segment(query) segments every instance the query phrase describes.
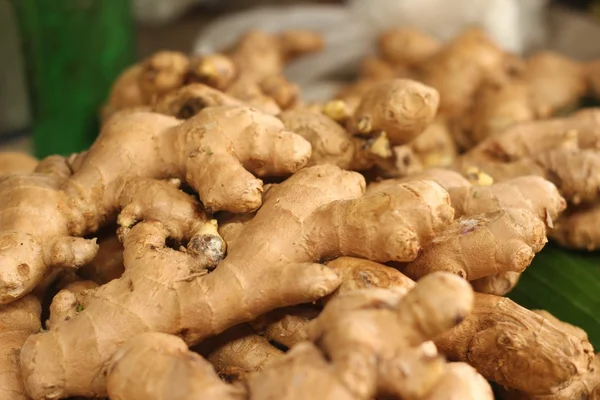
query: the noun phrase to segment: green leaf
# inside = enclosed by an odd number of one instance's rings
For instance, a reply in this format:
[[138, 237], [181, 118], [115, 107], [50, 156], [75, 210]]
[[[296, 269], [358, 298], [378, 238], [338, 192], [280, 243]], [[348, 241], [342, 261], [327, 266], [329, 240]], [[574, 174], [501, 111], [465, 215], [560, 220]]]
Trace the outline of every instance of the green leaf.
[[508, 296], [521, 305], [530, 309], [545, 309], [561, 320], [580, 327], [588, 333], [591, 342], [596, 349], [600, 349], [600, 252], [588, 253], [565, 250], [549, 243], [534, 259], [531, 266], [524, 272], [518, 284]]

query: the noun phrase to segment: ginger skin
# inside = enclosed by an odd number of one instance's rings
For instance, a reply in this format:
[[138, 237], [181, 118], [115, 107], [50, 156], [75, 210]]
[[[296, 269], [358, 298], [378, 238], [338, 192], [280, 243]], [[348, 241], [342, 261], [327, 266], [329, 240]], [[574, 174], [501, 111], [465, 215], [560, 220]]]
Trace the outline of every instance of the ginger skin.
[[[151, 113], [129, 113], [116, 116], [107, 123], [94, 144], [81, 160], [76, 171], [66, 180], [45, 175], [11, 176], [0, 181], [0, 192], [11, 198], [0, 207], [3, 217], [0, 238], [0, 257], [3, 267], [0, 271], [0, 303], [10, 302], [30, 292], [52, 266], [78, 267], [88, 263], [94, 258], [97, 248], [95, 241], [80, 238], [115, 220], [116, 215], [122, 208], [128, 208], [128, 214], [143, 213], [144, 202], [128, 207], [127, 201], [152, 197], [155, 186], [147, 187], [142, 183], [127, 185], [132, 180], [146, 178], [178, 178], [190, 185], [200, 196], [205, 206], [212, 211], [223, 210], [238, 212], [253, 211], [261, 205], [262, 181], [254, 176], [285, 176], [304, 166], [310, 157], [310, 144], [299, 136], [285, 130], [281, 121], [249, 108], [234, 106], [224, 106], [207, 109], [184, 123], [173, 118]], [[134, 196], [123, 191], [125, 187], [139, 192]], [[206, 216], [199, 215], [197, 219], [206, 221]]]
[[0, 398], [8, 400], [29, 400], [23, 385], [18, 356], [21, 347], [29, 335], [40, 332], [41, 328], [40, 318], [41, 308], [39, 301], [33, 296], [27, 296], [11, 304], [0, 306]]
[[[452, 215], [448, 195], [435, 183], [426, 181], [408, 184], [393, 191], [362, 196], [365, 186], [364, 178], [357, 173], [345, 171], [329, 164], [302, 169], [281, 184], [271, 186], [254, 218], [243, 227], [238, 237], [254, 237], [253, 241], [234, 240], [229, 247], [227, 256], [214, 271], [207, 274], [204, 268], [214, 262], [201, 252], [184, 253], [165, 247], [168, 236], [177, 236], [178, 224], [165, 225], [158, 222], [142, 222], [123, 232], [125, 272], [121, 277], [102, 286], [93, 294], [87, 307], [76, 316], [48, 332], [30, 337], [21, 355], [28, 390], [33, 399], [58, 398], [70, 395], [96, 396], [104, 394], [104, 381], [97, 372], [104, 370], [119, 344], [138, 333], [156, 331], [180, 335], [191, 345], [232, 326], [255, 318], [273, 309], [313, 301], [330, 293], [341, 283], [336, 272], [313, 262], [344, 255], [364, 257], [384, 262], [394, 260], [412, 260], [417, 256], [420, 242], [426, 242], [448, 223]], [[149, 291], [162, 299], [160, 309], [147, 301]], [[101, 335], [95, 334], [97, 327], [104, 327]], [[382, 218], [388, 222], [384, 226], [379, 225]], [[280, 231], [279, 226], [286, 226], [285, 232]], [[69, 342], [68, 348], [59, 344]], [[162, 216], [162, 221], [173, 221]], [[248, 287], [257, 288], [249, 293]]]

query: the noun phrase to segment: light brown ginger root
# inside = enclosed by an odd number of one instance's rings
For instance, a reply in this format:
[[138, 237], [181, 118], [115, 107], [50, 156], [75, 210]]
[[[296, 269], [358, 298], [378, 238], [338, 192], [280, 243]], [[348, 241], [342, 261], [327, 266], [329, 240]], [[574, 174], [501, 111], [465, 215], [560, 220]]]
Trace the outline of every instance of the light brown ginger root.
[[[308, 328], [310, 321], [317, 317], [320, 311], [317, 308], [306, 305], [281, 308], [265, 314], [250, 322], [250, 324], [256, 332], [263, 336], [267, 339], [280, 345], [290, 348], [299, 343], [308, 340]], [[342, 277], [342, 286], [346, 277]]]
[[[475, 293], [474, 311], [457, 327], [435, 339], [442, 353], [450, 355], [452, 359], [469, 363], [487, 378], [507, 387], [532, 387], [536, 390], [547, 391], [555, 387], [568, 385], [571, 379], [583, 376], [579, 374], [592, 369], [586, 369], [593, 355], [592, 348], [584, 331], [558, 320], [545, 312], [527, 310], [506, 298], [492, 295]], [[389, 284], [396, 290], [408, 291], [416, 284], [396, 269], [367, 260], [343, 257], [330, 264], [338, 271], [360, 271], [361, 267], [370, 271], [377, 271], [377, 276], [388, 276], [389, 279], [369, 280], [373, 283]], [[392, 282], [398, 282], [400, 286], [395, 286]], [[532, 379], [532, 386], [527, 385]]]
[[102, 117], [104, 121], [116, 112], [123, 109], [135, 108], [147, 105], [163, 95], [181, 87], [185, 82], [190, 63], [189, 58], [182, 53], [171, 51], [160, 51], [125, 70], [113, 84], [109, 98], [102, 111]]
[[574, 204], [594, 202], [600, 189], [600, 181], [594, 171], [600, 170], [600, 153], [595, 147], [600, 133], [596, 110], [579, 113], [570, 118], [554, 119], [516, 124], [500, 134], [487, 139], [458, 159], [453, 168], [462, 171], [475, 167], [487, 173], [496, 181], [500, 181], [524, 175], [534, 175], [541, 176], [555, 184], [566, 200]]
[[[282, 399], [323, 398], [366, 400], [378, 394], [401, 395], [404, 400], [424, 399], [453, 368], [446, 369], [444, 360], [436, 354], [435, 349], [422, 343], [457, 324], [469, 311], [472, 305], [472, 294], [467, 283], [457, 277], [442, 273], [427, 277], [405, 296], [392, 290], [370, 289], [352, 291], [332, 300], [318, 319], [314, 321], [311, 334], [315, 344], [308, 342], [300, 343], [284, 356], [267, 365], [263, 371], [250, 375], [246, 383], [247, 397], [258, 400], [272, 398]], [[117, 352], [109, 368], [108, 389], [110, 396], [116, 400], [126, 395], [125, 389], [130, 390], [132, 396], [142, 392], [148, 400], [161, 398], [146, 389], [135, 390], [135, 382], [148, 382], [135, 378], [141, 376], [155, 376], [151, 372], [155, 364], [142, 361], [142, 355], [154, 360], [159, 349], [172, 347], [164, 343], [167, 339], [183, 351], [184, 344], [169, 336], [152, 333], [147, 333], [133, 339]], [[204, 384], [192, 389], [190, 383], [162, 378], [170, 376], [168, 371], [187, 370], [184, 366], [171, 364], [169, 370], [162, 369], [153, 381], [189, 388], [188, 393], [196, 398], [211, 398], [208, 390], [214, 388], [218, 380], [213, 371], [205, 371], [204, 366], [195, 370], [205, 372], [203, 378], [191, 373], [182, 374], [184, 378], [193, 379]], [[488, 400], [490, 389], [488, 385], [477, 399]], [[359, 319], [363, 324], [352, 329], [343, 328], [358, 324]], [[359, 334], [367, 328], [375, 334]], [[188, 352], [189, 359], [197, 358]], [[347, 379], [356, 376], [363, 379]], [[430, 296], [433, 290], [437, 296]]]
[[459, 218], [446, 230], [435, 238], [433, 242], [424, 248], [416, 260], [401, 267], [402, 272], [413, 279], [417, 279], [434, 271], [447, 271], [457, 274], [469, 281], [508, 271], [521, 272], [530, 265], [535, 253], [541, 251], [547, 241], [544, 223], [528, 210], [507, 208], [478, 215], [472, 215]]
[[115, 353], [107, 370], [107, 390], [111, 400], [193, 400], [201, 398], [207, 400], [243, 400], [247, 398], [243, 389], [223, 382], [216, 374], [211, 364], [199, 355], [188, 350], [186, 343], [178, 337], [161, 333], [149, 332], [136, 336], [128, 341]]
[[509, 78], [513, 71], [514, 65], [513, 59], [505, 53], [479, 28], [469, 28], [441, 48], [436, 54], [420, 65], [419, 72], [416, 79], [438, 90], [440, 97], [440, 113], [450, 118], [462, 117], [471, 105], [476, 92], [485, 82], [502, 82]]
[[416, 81], [404, 79], [398, 79], [390, 81], [383, 82], [373, 87], [362, 96], [360, 103], [347, 124], [347, 128], [350, 133], [357, 135], [376, 135], [383, 131], [392, 145], [401, 145], [410, 142], [423, 132], [433, 120], [437, 111], [440, 98], [438, 92], [434, 89]]
[[475, 186], [461, 187], [448, 189], [456, 217], [476, 215], [508, 208], [524, 209], [532, 212], [548, 227], [553, 227], [553, 223], [566, 208], [566, 203], [554, 184], [538, 176], [524, 176], [485, 186]]
[[244, 381], [249, 373], [260, 371], [267, 365], [285, 354], [270, 343], [268, 339], [256, 333], [249, 325], [242, 324], [233, 327], [218, 335], [216, 337], [210, 338], [199, 346], [198, 350], [214, 367], [219, 376], [224, 380], [228, 382]]
[[476, 294], [472, 313], [458, 326], [434, 339], [440, 351], [452, 360], [467, 362], [486, 378], [494, 381], [507, 388], [512, 388], [532, 394], [549, 394], [569, 384], [570, 380], [589, 372], [594, 355], [591, 344], [585, 339], [543, 317], [520, 306], [506, 298], [487, 294]]
[[525, 68], [520, 75], [530, 89], [533, 112], [543, 118], [547, 118], [562, 110], [575, 107], [588, 91], [586, 72], [583, 65], [578, 62], [558, 53], [549, 51], [543, 51], [535, 54], [526, 60]]
[[[152, 199], [157, 184], [147, 186], [143, 178], [179, 178], [198, 192], [203, 204], [212, 211], [223, 210], [246, 212], [255, 210], [262, 202], [262, 181], [254, 176], [286, 176], [304, 166], [310, 157], [310, 144], [299, 136], [287, 131], [279, 120], [246, 107], [223, 106], [207, 109], [183, 123], [171, 117], [150, 113], [128, 113], [117, 116], [107, 123], [94, 144], [83, 157], [76, 171], [66, 180], [43, 175], [12, 176], [0, 181], [0, 192], [6, 200], [0, 208], [2, 219], [0, 235], [0, 303], [9, 302], [29, 292], [54, 265], [79, 266], [89, 263], [94, 257], [97, 247], [93, 240], [86, 240], [79, 237], [96, 231], [102, 226], [113, 222], [120, 209], [127, 207], [131, 218], [144, 213], [145, 200], [128, 207], [133, 195], [124, 192], [124, 188], [138, 191], [133, 198]], [[162, 220], [171, 225], [170, 211], [190, 210], [189, 200], [180, 200], [185, 204], [181, 210], [163, 205]], [[206, 220], [205, 216], [193, 214], [198, 221]], [[172, 195], [162, 191], [165, 201]], [[143, 180], [134, 185], [129, 183], [139, 178]], [[196, 211], [203, 212], [195, 204]]]
[[[159, 222], [143, 222], [124, 232], [124, 274], [96, 290], [85, 309], [51, 331], [31, 337], [24, 347], [21, 357], [27, 389], [34, 400], [65, 397], [70, 395], [99, 396], [106, 390], [101, 373], [120, 344], [137, 333], [157, 331], [181, 335], [190, 345], [277, 308], [311, 302], [332, 292], [341, 282], [335, 271], [314, 262], [346, 255], [362, 257], [380, 261], [408, 261], [417, 257], [421, 242], [427, 242], [451, 220], [452, 214], [447, 193], [433, 182], [409, 183], [392, 191], [362, 196], [365, 186], [363, 176], [328, 165], [304, 168], [280, 184], [271, 186], [254, 218], [245, 225], [238, 237], [252, 237], [253, 241], [237, 240], [229, 247], [227, 256], [214, 271], [206, 274], [205, 265], [214, 262], [201, 252], [195, 256], [166, 247], [166, 238], [177, 236], [178, 223], [171, 223], [172, 232]], [[148, 300], [148, 292], [161, 302], [160, 308]], [[286, 226], [285, 232], [275, 227]], [[59, 344], [69, 342], [67, 348]]]
[[600, 205], [596, 204], [592, 204], [568, 209], [566, 213], [562, 215], [557, 222], [555, 229], [550, 233], [550, 237], [564, 247], [569, 248], [591, 251], [597, 250], [600, 246], [600, 231], [598, 227], [600, 223]]
[[32, 173], [36, 168], [39, 161], [34, 157], [22, 152], [0, 152], [0, 175], [3, 176], [9, 174], [19, 174]]
[[351, 136], [342, 126], [324, 114], [305, 110], [292, 110], [283, 112], [277, 116], [284, 123], [285, 127], [303, 137], [311, 143], [312, 155], [308, 165], [332, 164], [344, 169], [359, 171], [369, 169], [379, 160], [387, 156], [390, 151], [387, 139], [384, 135], [375, 136], [370, 138], [364, 139]]
[[575, 378], [565, 387], [552, 394], [538, 395], [515, 391], [507, 391], [501, 394], [501, 399], [512, 400], [568, 400], [575, 399], [600, 400], [600, 354], [596, 354], [592, 366], [588, 372]]
[[381, 35], [378, 40], [378, 51], [383, 59], [394, 65], [395, 67], [402, 66], [414, 67], [420, 65], [425, 62], [437, 53], [441, 48], [441, 43], [435, 38], [413, 28], [398, 28], [388, 30]]
[[[445, 362], [430, 346], [422, 346], [425, 342], [458, 324], [469, 312], [472, 306], [473, 294], [467, 282], [451, 274], [437, 273], [424, 278], [407, 294], [403, 291], [398, 292], [393, 289], [361, 289], [347, 292], [330, 301], [317, 319], [313, 321], [310, 332], [311, 339], [320, 349], [332, 365], [335, 375], [357, 399], [368, 399], [378, 395], [391, 395], [406, 399], [418, 399], [427, 395], [444, 372]], [[291, 377], [281, 376], [281, 384], [288, 382]], [[249, 385], [252, 389], [252, 380]]]
[[19, 353], [24, 342], [29, 335], [40, 332], [41, 328], [40, 318], [41, 308], [39, 301], [33, 296], [27, 296], [11, 304], [0, 306], [0, 398], [4, 400], [29, 400], [22, 382], [22, 378], [19, 363]]

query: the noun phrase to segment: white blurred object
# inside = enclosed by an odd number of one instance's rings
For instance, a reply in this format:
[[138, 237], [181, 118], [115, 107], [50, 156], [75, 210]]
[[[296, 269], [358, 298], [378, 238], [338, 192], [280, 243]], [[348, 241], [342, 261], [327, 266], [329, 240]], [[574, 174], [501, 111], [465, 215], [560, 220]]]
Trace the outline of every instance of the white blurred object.
[[220, 0], [132, 0], [133, 11], [137, 21], [148, 24], [163, 24], [174, 20], [183, 14], [196, 4], [211, 3], [216, 3]]
[[205, 27], [196, 41], [193, 52], [197, 54], [206, 54], [224, 49], [232, 44], [246, 31], [253, 28], [274, 32], [290, 29], [308, 29], [321, 32], [325, 39], [326, 47], [322, 52], [299, 59], [288, 66], [285, 75], [302, 86], [317, 80], [331, 78], [355, 69], [361, 58], [374, 50], [374, 41], [381, 32], [392, 27], [415, 27], [444, 40], [452, 38], [467, 26], [481, 25], [502, 48], [520, 55], [531, 48], [538, 47], [546, 35], [544, 9], [549, 0], [349, 0], [345, 6], [305, 5], [263, 7], [223, 17]]

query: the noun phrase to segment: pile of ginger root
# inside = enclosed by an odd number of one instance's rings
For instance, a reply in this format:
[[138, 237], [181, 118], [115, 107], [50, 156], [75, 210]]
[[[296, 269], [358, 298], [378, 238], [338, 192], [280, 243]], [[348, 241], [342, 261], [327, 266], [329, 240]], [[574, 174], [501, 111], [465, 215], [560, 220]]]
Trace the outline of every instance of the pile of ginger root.
[[549, 240], [571, 248], [593, 250], [600, 246], [600, 233], [593, 222], [600, 213], [600, 110], [573, 111], [582, 97], [600, 94], [600, 68], [595, 62], [583, 63], [546, 51], [524, 59], [500, 50], [480, 29], [471, 28], [446, 44], [413, 29], [387, 31], [379, 40], [376, 55], [365, 58], [357, 79], [323, 102], [303, 102], [299, 87], [284, 77], [285, 62], [324, 47], [320, 36], [308, 31], [249, 32], [223, 53], [196, 57], [164, 50], [129, 68], [117, 79], [101, 112], [102, 128], [92, 147], [78, 154], [35, 158], [0, 152], [0, 364], [0, 400], [92, 399], [131, 400], [243, 399], [456, 400], [521, 399], [535, 400], [600, 399], [600, 360], [584, 331], [542, 310], [529, 310], [505, 297]]

